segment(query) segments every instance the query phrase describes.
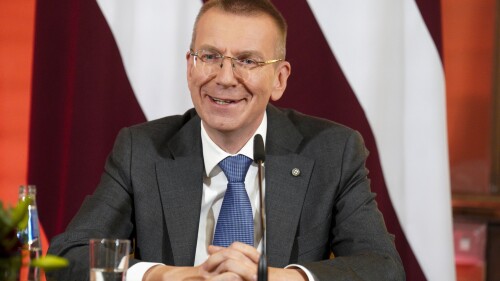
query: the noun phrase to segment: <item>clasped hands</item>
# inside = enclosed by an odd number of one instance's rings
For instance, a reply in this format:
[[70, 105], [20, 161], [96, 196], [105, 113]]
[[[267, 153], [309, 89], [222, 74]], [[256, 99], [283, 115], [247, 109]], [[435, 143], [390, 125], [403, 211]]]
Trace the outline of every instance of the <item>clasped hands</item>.
[[[204, 263], [198, 266], [190, 267], [182, 267], [162, 265], [155, 266], [148, 270], [144, 276], [143, 281], [161, 281], [165, 280], [172, 281], [176, 280], [185, 281], [257, 281], [257, 271], [260, 254], [254, 247], [239, 242], [235, 242], [227, 248], [210, 245], [208, 249], [209, 257]], [[300, 269], [291, 269], [273, 268], [269, 267], [269, 281], [290, 280], [307, 280], [306, 276]]]

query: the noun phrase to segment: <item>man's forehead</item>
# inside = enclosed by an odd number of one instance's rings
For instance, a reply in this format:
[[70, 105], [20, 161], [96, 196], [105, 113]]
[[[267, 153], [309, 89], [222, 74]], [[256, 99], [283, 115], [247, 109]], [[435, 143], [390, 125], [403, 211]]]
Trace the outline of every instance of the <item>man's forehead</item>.
[[267, 25], [273, 26], [277, 31], [278, 29], [276, 24], [273, 20], [271, 16], [263, 12], [247, 13], [248, 14], [228, 12], [216, 7], [213, 7], [205, 12], [199, 19], [197, 24], [199, 28], [200, 22], [205, 21], [213, 21], [214, 18], [221, 19], [235, 20], [254, 21], [265, 21]]
[[263, 13], [248, 15], [241, 15], [223, 11], [217, 8], [212, 8], [202, 15], [197, 23], [195, 41], [195, 48], [199, 48], [202, 46], [210, 47], [219, 51], [226, 51], [222, 48], [233, 48], [239, 52], [260, 52], [265, 45], [274, 50], [279, 35], [277, 27], [270, 16]]

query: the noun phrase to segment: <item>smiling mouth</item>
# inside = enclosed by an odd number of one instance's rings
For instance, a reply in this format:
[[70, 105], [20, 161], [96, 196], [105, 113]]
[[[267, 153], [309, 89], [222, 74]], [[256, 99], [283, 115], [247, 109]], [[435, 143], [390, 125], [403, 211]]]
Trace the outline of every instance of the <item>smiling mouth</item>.
[[235, 101], [229, 100], [225, 100], [212, 97], [210, 97], [214, 102], [220, 105], [225, 105], [235, 103]]

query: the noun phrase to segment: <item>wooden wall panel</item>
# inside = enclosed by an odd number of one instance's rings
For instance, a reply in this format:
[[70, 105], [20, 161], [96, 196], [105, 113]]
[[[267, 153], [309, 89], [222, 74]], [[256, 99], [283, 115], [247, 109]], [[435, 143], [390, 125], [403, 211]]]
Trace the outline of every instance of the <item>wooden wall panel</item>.
[[490, 191], [492, 145], [491, 140], [492, 117], [493, 56], [494, 44], [495, 0], [442, 0], [444, 62], [447, 91], [447, 108], [451, 183], [453, 192], [470, 193], [489, 193]]
[[0, 1], [0, 200], [6, 202], [13, 203], [17, 201], [18, 191], [18, 186], [27, 182], [28, 141], [32, 61], [34, 33], [35, 0], [19, 0], [17, 1]]

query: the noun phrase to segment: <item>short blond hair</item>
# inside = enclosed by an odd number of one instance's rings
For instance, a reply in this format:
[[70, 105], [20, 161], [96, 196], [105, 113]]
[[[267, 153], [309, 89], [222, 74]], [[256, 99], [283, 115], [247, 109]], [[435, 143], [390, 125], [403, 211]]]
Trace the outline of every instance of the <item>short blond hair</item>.
[[276, 51], [280, 59], [285, 59], [286, 54], [286, 50], [287, 24], [283, 16], [271, 2], [267, 0], [209, 0], [201, 8], [195, 20], [190, 47], [193, 51], [196, 34], [197, 25], [202, 15], [212, 8], [216, 8], [225, 12], [237, 15], [248, 15], [248, 16], [264, 14], [270, 16], [278, 29], [280, 37], [281, 37]]

